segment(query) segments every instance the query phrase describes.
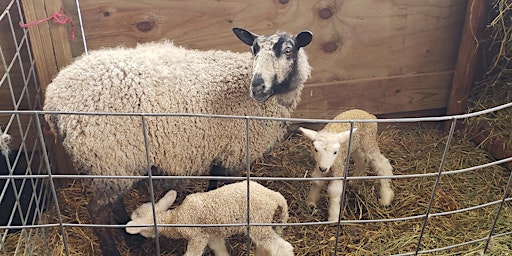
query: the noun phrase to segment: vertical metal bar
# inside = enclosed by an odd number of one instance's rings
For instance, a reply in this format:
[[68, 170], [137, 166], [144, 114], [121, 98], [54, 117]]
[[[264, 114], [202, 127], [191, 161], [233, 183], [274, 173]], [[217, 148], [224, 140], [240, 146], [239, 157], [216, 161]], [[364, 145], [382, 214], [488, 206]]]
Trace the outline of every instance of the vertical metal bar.
[[155, 233], [155, 248], [157, 252], [157, 256], [161, 255], [160, 254], [160, 248], [158, 232], [157, 224], [158, 226], [155, 207], [155, 205], [154, 188], [151, 169], [151, 162], [149, 154], [149, 147], [146, 122], [145, 115], [142, 115], [141, 118], [143, 131], [145, 150], [147, 164], [146, 168], [148, 172], [149, 180], [150, 196], [152, 207], [154, 225]]
[[250, 238], [250, 189], [249, 185], [250, 177], [250, 170], [251, 166], [250, 161], [251, 161], [250, 154], [250, 134], [249, 125], [250, 119], [246, 118], [245, 126], [246, 132], [246, 164], [246, 171], [247, 193], [246, 197], [247, 207], [247, 248], [246, 255], [249, 256], [250, 254], [251, 239]]
[[354, 121], [350, 121], [350, 131], [349, 138], [345, 160], [343, 179], [343, 188], [341, 196], [340, 209], [339, 213], [335, 239], [334, 256], [338, 255], [337, 254], [337, 250], [339, 239], [339, 234], [341, 230], [341, 226], [340, 222], [342, 218], [343, 209], [344, 209], [346, 191], [347, 183], [347, 179], [349, 167], [350, 157], [350, 151], [352, 144], [352, 138], [354, 125]]
[[443, 170], [444, 165], [454, 132], [455, 131], [456, 123], [457, 119], [453, 118], [452, 119], [452, 120], [448, 138], [446, 143], [441, 161], [435, 183], [431, 195], [428, 206], [426, 211], [425, 216], [420, 233], [416, 247], [414, 255], [418, 255], [419, 252], [421, 247], [421, 241], [423, 237], [429, 217], [433, 204], [437, 189], [441, 178], [441, 174]]
[[63, 224], [62, 216], [60, 210], [60, 208], [56, 192], [56, 190], [52, 174], [45, 143], [42, 129], [41, 124], [38, 113], [34, 113], [35, 121], [37, 129], [38, 136], [41, 144], [41, 149], [43, 153], [43, 159], [45, 163], [48, 173], [50, 186], [53, 199], [55, 202], [56, 211], [59, 222], [60, 231], [61, 233], [64, 245], [64, 250], [66, 255], [69, 255], [67, 240]]
[[502, 211], [505, 203], [506, 198], [507, 200], [507, 195], [511, 185], [512, 181], [512, 172], [511, 172], [508, 179], [503, 196], [502, 200], [499, 206], [497, 213], [495, 217], [488, 236], [486, 240], [485, 246], [483, 250], [483, 256], [486, 253], [490, 244], [494, 230], [496, 226]]
[[87, 46], [85, 34], [83, 26], [83, 22], [82, 18], [80, 5], [79, 0], [74, 1], [76, 2], [77, 12], [79, 20], [79, 23], [81, 31], [82, 38], [84, 49], [85, 55], [88, 55], [88, 48]]

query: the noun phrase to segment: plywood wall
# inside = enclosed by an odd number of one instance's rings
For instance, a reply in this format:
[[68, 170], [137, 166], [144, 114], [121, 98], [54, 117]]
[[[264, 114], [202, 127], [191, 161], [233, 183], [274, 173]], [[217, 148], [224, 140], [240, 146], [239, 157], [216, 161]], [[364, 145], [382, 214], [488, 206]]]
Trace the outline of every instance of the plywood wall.
[[[465, 15], [467, 0], [341, 0], [337, 1], [319, 0], [232, 0], [228, 1], [198, 0], [193, 1], [123, 0], [80, 0], [80, 5], [87, 45], [90, 50], [119, 45], [133, 46], [137, 43], [171, 38], [176, 43], [191, 48], [248, 51], [248, 47], [238, 41], [231, 32], [231, 27], [242, 27], [261, 34], [269, 34], [279, 30], [296, 33], [302, 30], [311, 30], [314, 35], [313, 43], [306, 48], [313, 68], [312, 76], [304, 90], [302, 101], [295, 113], [295, 117], [314, 118], [330, 118], [341, 110], [357, 107], [378, 114], [418, 111], [446, 108]], [[71, 44], [73, 55], [77, 56], [84, 51], [78, 30], [77, 40]], [[63, 0], [66, 12], [77, 19], [75, 1]]]

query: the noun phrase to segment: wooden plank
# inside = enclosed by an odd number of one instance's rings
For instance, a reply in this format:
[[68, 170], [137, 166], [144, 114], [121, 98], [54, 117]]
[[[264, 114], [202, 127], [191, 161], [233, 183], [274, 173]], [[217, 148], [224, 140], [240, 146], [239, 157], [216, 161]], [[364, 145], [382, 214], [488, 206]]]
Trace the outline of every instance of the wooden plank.
[[478, 58], [478, 51], [480, 38], [479, 37], [483, 31], [485, 22], [490, 8], [490, 2], [486, 0], [469, 0], [467, 5], [466, 18], [463, 30], [461, 42], [459, 49], [449, 100], [447, 108], [447, 114], [452, 115], [465, 113], [467, 110], [467, 100], [473, 84], [473, 78], [475, 66]]
[[326, 83], [312, 84], [307, 84], [303, 90], [302, 99], [298, 107], [294, 112], [294, 116], [300, 118], [311, 118], [330, 119], [340, 112], [352, 108], [360, 108], [372, 113], [377, 114], [417, 111], [422, 110], [444, 108], [448, 99], [449, 89], [445, 85], [452, 80], [453, 74], [451, 71], [433, 73], [402, 75], [401, 76], [385, 77]]
[[[33, 55], [35, 60], [38, 73], [39, 82], [43, 92], [52, 79], [57, 73], [60, 67], [67, 64], [72, 60], [71, 49], [68, 42], [69, 37], [66, 30], [66, 26], [53, 23], [54, 21], [50, 20], [28, 28]], [[59, 11], [62, 4], [61, 0], [54, 0], [34, 1], [24, 0], [22, 2], [25, 18], [28, 23], [46, 18]]]
[[[61, 68], [71, 62], [72, 58], [71, 49], [69, 43], [69, 36], [67, 32], [67, 26], [56, 24], [51, 20], [28, 28], [31, 46], [36, 64], [40, 86], [43, 96], [46, 87]], [[23, 0], [22, 3], [26, 21], [29, 22], [40, 20], [50, 16], [59, 11], [62, 5], [61, 0], [51, 0], [37, 1]], [[72, 173], [77, 173], [72, 167], [69, 157], [63, 151], [60, 145], [52, 145], [52, 143], [47, 143], [48, 150], [54, 154], [55, 160], [57, 167], [57, 173], [61, 172]], [[55, 140], [47, 140], [51, 142], [55, 142]]]
[[[244, 0], [222, 1], [164, 1], [148, 0], [143, 2], [131, 0], [114, 0], [107, 3], [101, 0], [89, 0], [81, 3], [85, 32], [89, 49], [95, 49], [120, 45], [132, 46], [137, 43], [165, 39], [169, 39], [178, 44], [197, 49], [215, 49], [239, 51], [248, 51], [247, 47], [235, 39], [230, 28], [238, 26], [247, 28], [261, 34], [273, 33], [277, 29], [295, 33], [306, 28], [314, 33], [314, 41], [307, 48], [311, 63], [314, 68], [310, 83], [316, 83], [408, 74], [445, 71], [452, 70], [455, 64], [465, 13], [466, 0], [419, 0], [397, 1], [356, 0], [334, 1], [256, 1]], [[66, 9], [72, 9], [71, 3], [66, 3]], [[74, 52], [75, 57], [82, 52]]]

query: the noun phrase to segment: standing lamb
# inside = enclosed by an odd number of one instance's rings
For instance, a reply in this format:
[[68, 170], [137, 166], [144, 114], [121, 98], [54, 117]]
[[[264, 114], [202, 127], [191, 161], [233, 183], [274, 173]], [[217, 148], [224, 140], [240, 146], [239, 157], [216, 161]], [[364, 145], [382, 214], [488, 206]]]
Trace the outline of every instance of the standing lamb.
[[[350, 136], [350, 123], [329, 123], [320, 131], [316, 131], [300, 127], [299, 129], [307, 138], [313, 142], [312, 153], [316, 162], [317, 163], [311, 177], [343, 177], [348, 143]], [[379, 176], [393, 176], [393, 168], [388, 160], [380, 151], [377, 141], [377, 122], [361, 122], [355, 123], [352, 138], [352, 142], [350, 150], [350, 154], [353, 158], [355, 166], [355, 176], [361, 176], [365, 175], [367, 165], [370, 164], [371, 169]], [[331, 180], [327, 189], [329, 200], [328, 221], [337, 221], [340, 213], [340, 204], [343, 187], [343, 180]], [[373, 120], [377, 117], [362, 110], [355, 109], [343, 112], [336, 116], [333, 120]], [[379, 203], [384, 206], [390, 205], [394, 197], [394, 192], [391, 188], [390, 179], [380, 179], [380, 196]], [[318, 200], [325, 181], [320, 180], [312, 181], [312, 186], [306, 200], [308, 204], [315, 206]]]
[[[280, 117], [288, 118], [299, 102], [304, 83], [310, 75], [311, 69], [303, 48], [311, 42], [312, 34], [306, 30], [293, 36], [281, 31], [269, 36], [261, 36], [240, 28], [233, 28], [235, 35], [243, 42], [252, 47], [252, 54], [213, 50], [205, 51], [186, 49], [167, 42], [141, 44], [134, 48], [119, 48], [97, 50], [79, 58], [62, 70], [47, 88], [44, 106], [45, 111], [69, 112], [148, 113], [182, 113]], [[89, 115], [50, 113], [45, 116], [53, 132], [62, 138], [63, 145], [79, 171], [85, 174], [127, 176], [147, 174], [150, 168], [155, 170], [155, 175], [236, 175], [246, 167], [246, 120], [194, 117], [158, 116], [139, 116]], [[89, 186], [93, 193], [88, 202], [88, 212], [94, 224], [109, 224], [111, 212], [115, 212], [116, 221], [122, 225], [129, 220], [122, 198], [137, 180], [134, 179], [91, 179]], [[287, 128], [286, 123], [274, 121], [251, 121], [249, 125], [250, 139], [250, 158], [255, 159], [261, 156], [283, 138]], [[98, 227], [93, 230], [98, 237], [103, 255], [119, 255], [110, 228]], [[146, 155], [144, 131], [147, 135], [148, 159]]]
[[[225, 245], [225, 238], [237, 234], [244, 234], [248, 231], [246, 225], [234, 226], [222, 226], [222, 224], [240, 224], [247, 223], [247, 181], [236, 182], [208, 192], [197, 193], [186, 196], [182, 204], [172, 210], [168, 210], [175, 200], [177, 193], [173, 190], [169, 191], [166, 195], [155, 204], [155, 209], [157, 224], [219, 224], [221, 227], [158, 227], [158, 233], [169, 238], [184, 238], [188, 241], [187, 250], [185, 255], [190, 256], [195, 255], [199, 256], [203, 254], [204, 249], [207, 245], [214, 251], [215, 255], [230, 255]], [[278, 192], [273, 191], [255, 182], [249, 181], [250, 223], [267, 224], [272, 223], [274, 216], [279, 216], [279, 223], [286, 223], [288, 219], [288, 208], [286, 199]], [[256, 247], [255, 255], [266, 255], [281, 256], [294, 255], [292, 245], [279, 236], [272, 228], [272, 226], [250, 226], [250, 236]], [[132, 221], [128, 222], [127, 225], [143, 225], [154, 224], [153, 208], [150, 202], [142, 205], [133, 212], [131, 216]], [[126, 231], [131, 234], [140, 234], [146, 237], [155, 237], [154, 227], [127, 227]], [[276, 226], [276, 231], [281, 234], [283, 226]]]

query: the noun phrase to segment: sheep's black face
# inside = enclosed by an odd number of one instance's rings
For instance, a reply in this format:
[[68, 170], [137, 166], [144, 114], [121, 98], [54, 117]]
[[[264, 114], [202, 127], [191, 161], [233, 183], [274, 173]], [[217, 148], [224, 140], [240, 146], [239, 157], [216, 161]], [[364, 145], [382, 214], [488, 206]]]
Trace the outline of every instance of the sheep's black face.
[[308, 31], [303, 31], [295, 36], [291, 36], [282, 32], [278, 32], [270, 36], [260, 36], [243, 29], [238, 28], [234, 28], [233, 31], [241, 41], [252, 47], [252, 52], [254, 56], [253, 69], [253, 75], [251, 85], [251, 97], [259, 101], [265, 101], [269, 98], [274, 95], [288, 92], [295, 89], [291, 86], [294, 78], [297, 74], [297, 60], [300, 48], [308, 45], [312, 39], [312, 34]]

